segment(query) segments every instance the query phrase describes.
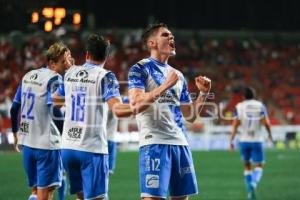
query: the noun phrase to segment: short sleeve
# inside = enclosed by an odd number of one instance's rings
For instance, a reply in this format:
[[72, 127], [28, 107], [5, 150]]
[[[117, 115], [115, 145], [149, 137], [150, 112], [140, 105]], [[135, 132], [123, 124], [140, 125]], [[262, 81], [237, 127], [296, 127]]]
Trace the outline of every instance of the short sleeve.
[[268, 115], [267, 110], [265, 105], [262, 105], [262, 109], [260, 115], [262, 117], [268, 117]]
[[118, 80], [114, 74], [115, 73], [110, 72], [105, 75], [106, 76], [102, 79], [101, 84], [102, 92], [102, 96], [104, 101], [108, 101], [111, 98], [116, 97], [120, 97], [119, 86]]
[[147, 76], [147, 72], [144, 68], [143, 70], [144, 67], [140, 65], [135, 65], [131, 67], [128, 74], [128, 89], [136, 88], [145, 89], [146, 82]]
[[21, 104], [21, 100], [22, 90], [22, 85], [21, 82], [18, 86], [15, 96], [13, 102], [15, 102]]
[[61, 77], [59, 76], [55, 76], [53, 77], [48, 81], [47, 88], [47, 105], [49, 105], [53, 103], [52, 98], [52, 94], [58, 89], [61, 82]]
[[238, 113], [237, 108], [235, 108], [232, 114], [233, 119], [238, 119]]
[[185, 103], [189, 103], [191, 102], [191, 98], [187, 87], [187, 83], [184, 79], [183, 87], [180, 98], [180, 102]]
[[56, 93], [59, 97], [60, 96], [64, 97], [65, 95], [64, 82], [62, 77], [61, 77], [58, 82], [58, 87], [56, 91]]

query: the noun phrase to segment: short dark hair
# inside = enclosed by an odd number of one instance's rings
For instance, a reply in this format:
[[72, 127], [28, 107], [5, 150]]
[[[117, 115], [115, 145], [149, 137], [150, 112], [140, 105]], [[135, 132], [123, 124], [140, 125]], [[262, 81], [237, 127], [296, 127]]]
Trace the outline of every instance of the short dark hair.
[[95, 33], [95, 34], [90, 35], [87, 41], [87, 46], [86, 48], [87, 50], [90, 54], [92, 59], [98, 61], [104, 61], [106, 57], [108, 54], [110, 44], [108, 40], [103, 37], [102, 35], [98, 34]]
[[246, 100], [247, 98], [247, 100], [255, 98], [256, 94], [255, 89], [252, 87], [245, 87], [244, 90], [244, 96]]
[[57, 43], [52, 44], [48, 49], [46, 53], [47, 60], [48, 62], [52, 60], [52, 61], [57, 62], [58, 62], [59, 58], [63, 55], [64, 55], [65, 52], [68, 51], [67, 45], [66, 47], [63, 43], [59, 42], [55, 42]]
[[162, 23], [154, 23], [156, 24], [151, 24], [143, 31], [142, 36], [142, 41], [145, 46], [147, 43], [148, 38], [152, 35], [156, 33], [157, 33], [158, 29], [162, 27], [167, 28], [168, 28], [166, 24]]

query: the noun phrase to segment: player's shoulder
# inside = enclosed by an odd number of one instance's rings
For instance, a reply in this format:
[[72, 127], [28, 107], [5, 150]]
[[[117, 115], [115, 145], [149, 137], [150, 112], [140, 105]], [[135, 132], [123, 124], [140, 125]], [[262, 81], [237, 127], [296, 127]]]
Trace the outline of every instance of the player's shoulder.
[[136, 76], [138, 77], [143, 76], [147, 76], [147, 75], [149, 72], [148, 67], [147, 67], [150, 62], [150, 59], [146, 58], [144, 59], [143, 59], [139, 61], [130, 68], [129, 73], [128, 75], [131, 76]]
[[59, 74], [53, 70], [50, 69], [45, 67], [41, 67], [43, 68], [35, 69], [31, 70], [27, 72], [24, 76], [24, 79], [30, 79], [31, 81], [40, 80], [44, 80], [44, 81], [48, 79], [50, 79], [56, 76], [59, 76]]

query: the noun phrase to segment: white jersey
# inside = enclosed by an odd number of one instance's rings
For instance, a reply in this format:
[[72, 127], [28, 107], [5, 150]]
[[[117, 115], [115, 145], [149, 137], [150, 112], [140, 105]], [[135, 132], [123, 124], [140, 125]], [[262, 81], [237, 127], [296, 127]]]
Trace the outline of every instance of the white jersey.
[[[119, 96], [118, 84], [113, 74], [100, 66], [89, 63], [87, 63], [82, 66], [72, 66], [65, 75], [64, 80], [64, 85], [59, 89], [58, 94], [65, 97], [65, 120], [62, 138], [62, 149], [70, 149], [88, 152], [108, 154], [107, 141], [107, 134], [106, 130], [108, 106], [105, 102], [112, 97]], [[115, 95], [111, 95], [110, 90], [115, 90]], [[109, 75], [114, 78], [109, 79]], [[108, 77], [107, 80], [104, 78]]]
[[59, 77], [57, 73], [47, 68], [40, 68], [42, 69], [33, 70], [29, 72], [24, 76], [22, 80], [22, 84], [20, 90], [18, 89], [16, 96], [14, 100], [16, 102], [21, 103], [21, 110], [19, 134], [19, 144], [25, 145], [33, 148], [46, 149], [60, 149], [60, 134], [53, 122], [52, 117], [52, 112], [50, 106], [48, 106], [52, 104], [51, 93], [55, 91], [55, 85]]
[[108, 111], [107, 128], [107, 137], [109, 141], [115, 141], [115, 135], [117, 131], [118, 125], [118, 119], [113, 113], [111, 109]]
[[156, 88], [164, 82], [170, 70], [175, 70], [180, 77], [177, 83], [170, 89], [169, 89], [162, 95], [149, 107], [144, 111], [138, 114], [136, 118], [140, 133], [139, 136], [140, 146], [152, 144], [188, 145], [186, 131], [183, 122], [183, 117], [180, 108], [180, 103], [190, 103], [191, 101], [187, 88], [186, 82], [181, 72], [173, 68], [169, 65], [161, 63], [151, 58], [141, 60], [129, 70], [129, 89], [136, 88], [144, 89], [146, 93], [149, 92]]
[[239, 121], [240, 119], [240, 133], [241, 131], [240, 137], [240, 141], [243, 142], [263, 142], [264, 138], [264, 137], [261, 130], [261, 124], [260, 120], [264, 117], [267, 117], [267, 112], [265, 106], [259, 101], [255, 100], [251, 99], [253, 100], [246, 100], [236, 105], [236, 116]]

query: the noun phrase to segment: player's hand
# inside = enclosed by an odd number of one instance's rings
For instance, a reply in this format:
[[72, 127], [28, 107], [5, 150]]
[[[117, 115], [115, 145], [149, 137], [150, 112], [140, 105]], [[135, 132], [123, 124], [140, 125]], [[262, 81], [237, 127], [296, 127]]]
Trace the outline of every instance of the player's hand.
[[234, 150], [234, 146], [232, 142], [230, 142], [229, 149], [229, 151], [233, 151]]
[[167, 76], [164, 84], [166, 84], [167, 88], [169, 88], [175, 85], [179, 79], [179, 77], [175, 70], [171, 70], [168, 74]]
[[20, 151], [18, 143], [18, 137], [16, 133], [13, 134], [14, 138], [14, 148], [17, 152], [21, 152]]
[[208, 93], [210, 91], [211, 87], [211, 80], [208, 78], [204, 76], [199, 76], [195, 78], [195, 83], [199, 91], [206, 93]]

